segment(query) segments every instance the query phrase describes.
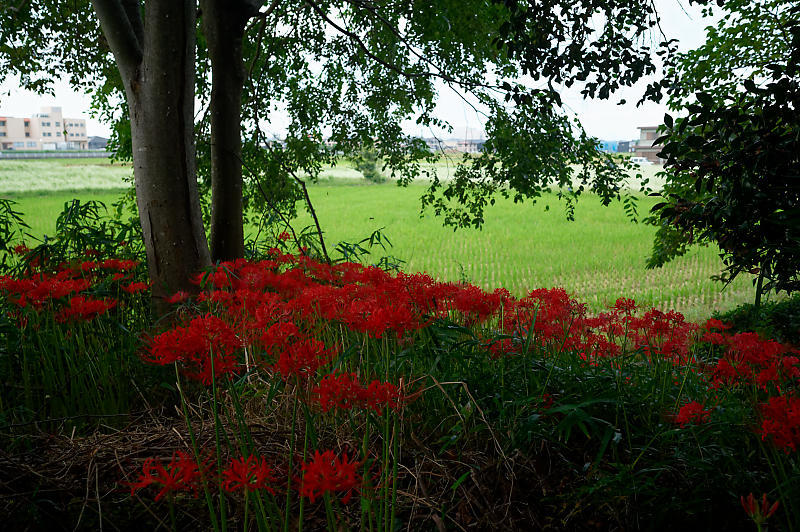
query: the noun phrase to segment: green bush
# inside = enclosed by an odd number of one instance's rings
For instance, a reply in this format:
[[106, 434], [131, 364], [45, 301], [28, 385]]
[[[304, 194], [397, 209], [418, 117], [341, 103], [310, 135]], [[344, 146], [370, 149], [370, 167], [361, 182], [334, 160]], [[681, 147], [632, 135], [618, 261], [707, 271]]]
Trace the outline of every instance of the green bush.
[[773, 338], [781, 342], [800, 346], [800, 294], [796, 294], [789, 299], [778, 302], [772, 302], [762, 303], [758, 309], [752, 304], [745, 304], [725, 313], [715, 313], [714, 317], [731, 325], [734, 332], [741, 332], [750, 331], [759, 333], [764, 337]]

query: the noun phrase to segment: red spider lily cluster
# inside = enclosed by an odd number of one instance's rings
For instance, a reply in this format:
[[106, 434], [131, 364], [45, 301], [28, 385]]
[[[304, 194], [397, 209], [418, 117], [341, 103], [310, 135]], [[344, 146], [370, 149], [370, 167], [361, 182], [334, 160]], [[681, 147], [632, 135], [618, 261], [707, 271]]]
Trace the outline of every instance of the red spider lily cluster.
[[217, 316], [204, 315], [193, 318], [185, 327], [176, 327], [153, 338], [144, 359], [152, 363], [162, 365], [180, 363], [186, 375], [205, 384], [211, 384], [213, 376], [217, 378], [237, 373], [239, 367], [235, 352], [242, 343], [227, 323]]
[[367, 386], [360, 384], [354, 373], [337, 374], [333, 373], [324, 376], [312, 392], [322, 411], [326, 412], [334, 408], [347, 410], [355, 407], [368, 408], [381, 416], [385, 407], [398, 411], [402, 403], [399, 388], [394, 384], [374, 380]]
[[64, 323], [88, 322], [118, 306], [119, 299], [95, 296], [96, 287], [104, 286], [107, 292], [109, 284], [118, 285], [120, 291], [132, 295], [148, 290], [149, 284], [141, 282], [132, 282], [124, 285], [120, 282], [133, 278], [131, 272], [139, 266], [138, 260], [109, 259], [101, 261], [89, 261], [60, 264], [52, 270], [46, 270], [34, 264], [29, 266], [24, 275], [17, 277], [5, 275], [0, 276], [0, 291], [9, 303], [20, 309], [31, 309], [38, 313], [52, 313], [56, 321]]
[[[159, 458], [146, 458], [135, 481], [129, 483], [131, 496], [150, 488], [156, 489], [154, 498], [157, 502], [165, 497], [186, 494], [195, 497], [203, 490], [218, 486], [228, 493], [241, 493], [262, 491], [276, 496], [279, 485], [275, 470], [264, 457], [253, 455], [232, 458], [216, 478], [218, 470], [210, 459], [198, 461], [190, 455], [182, 451], [176, 451], [167, 463]], [[331, 449], [323, 452], [316, 451], [308, 461], [299, 463], [302, 475], [294, 480], [300, 495], [308, 498], [312, 503], [325, 494], [340, 494], [342, 502], [346, 504], [360, 490], [362, 479], [360, 472], [363, 462], [352, 459], [345, 453], [338, 457]]]
[[182, 492], [188, 492], [196, 496], [202, 488], [202, 480], [204, 475], [209, 468], [206, 463], [200, 464], [191, 456], [181, 451], [176, 451], [168, 463], [164, 464], [160, 458], [149, 458], [145, 460], [137, 480], [130, 484], [131, 495], [135, 495], [138, 491], [152, 486], [159, 489], [154, 499], [157, 501], [167, 496]]
[[[197, 275], [198, 294], [177, 293], [169, 299], [183, 320], [174, 327], [150, 338], [143, 358], [155, 364], [177, 364], [187, 377], [207, 384], [257, 369], [300, 384], [309, 392], [306, 396], [323, 411], [360, 409], [380, 412], [401, 407], [402, 393], [395, 384], [373, 379], [368, 368], [357, 368], [357, 373], [334, 372], [342, 345], [320, 331], [347, 331], [403, 346], [435, 321], [445, 319], [471, 328], [484, 344], [489, 358], [515, 357], [531, 350], [544, 358], [574, 352], [586, 365], [620, 367], [633, 359], [638, 363], [666, 363], [704, 378], [711, 390], [756, 389], [758, 424], [761, 436], [786, 452], [796, 452], [800, 443], [800, 396], [796, 390], [800, 375], [800, 357], [794, 348], [748, 333], [731, 334], [719, 320], [709, 320], [703, 325], [687, 322], [680, 313], [639, 309], [633, 300], [621, 298], [607, 311], [594, 316], [562, 289], [538, 289], [519, 299], [500, 288], [490, 293], [469, 284], [437, 282], [426, 274], [391, 274], [378, 268], [349, 263], [331, 265], [273, 250], [268, 260], [253, 262], [242, 260], [223, 263], [212, 270]], [[94, 296], [96, 286], [116, 287], [120, 297], [138, 294], [148, 287], [131, 279], [136, 261], [93, 257], [88, 261], [60, 265], [49, 271], [33, 268], [23, 277], [0, 276], [0, 291], [13, 308], [52, 313], [59, 322], [90, 321], [120, 306], [117, 299]], [[669, 417], [682, 426], [702, 424], [716, 415], [713, 410], [691, 399]]]
[[354, 492], [358, 490], [361, 483], [361, 477], [358, 471], [363, 463], [351, 459], [345, 454], [338, 458], [332, 451], [321, 452], [316, 451], [311, 460], [302, 464], [303, 475], [300, 484], [300, 494], [309, 498], [312, 503], [326, 493], [343, 493], [342, 502], [348, 504]]
[[[622, 365], [622, 356], [634, 355], [644, 363], [668, 363], [704, 377], [711, 388], [757, 386], [765, 397], [759, 410], [762, 437], [785, 451], [796, 451], [800, 438], [799, 399], [792, 391], [800, 376], [800, 359], [794, 349], [751, 333], [730, 334], [719, 320], [709, 320], [703, 325], [687, 322], [680, 313], [651, 309], [641, 313], [632, 299], [621, 298], [606, 312], [590, 317], [585, 306], [575, 301], [562, 289], [538, 289], [517, 300], [502, 288], [489, 293], [469, 284], [435, 282], [428, 274], [391, 274], [377, 268], [350, 263], [331, 265], [273, 250], [270, 260], [251, 262], [240, 260], [225, 263], [195, 278], [202, 291], [193, 302], [214, 314], [190, 318], [187, 323], [152, 339], [146, 359], [158, 363], [181, 363], [187, 376], [209, 383], [212, 363], [217, 377], [244, 372], [246, 365], [245, 350], [253, 356], [252, 362], [285, 378], [308, 383], [321, 410], [368, 408], [380, 413], [383, 407], [397, 408], [401, 400], [398, 388], [390, 383], [374, 381], [364, 386], [355, 374], [323, 371], [338, 357], [336, 346], [324, 344], [313, 335], [326, 327], [339, 327], [374, 338], [404, 340], [439, 319], [452, 320], [477, 330], [491, 358], [519, 356], [526, 348], [546, 357], [574, 351], [587, 365]], [[671, 417], [680, 426], [708, 422], [713, 411], [692, 400]], [[696, 347], [711, 345], [711, 356], [698, 357]], [[184, 303], [189, 297], [180, 292], [171, 301]]]

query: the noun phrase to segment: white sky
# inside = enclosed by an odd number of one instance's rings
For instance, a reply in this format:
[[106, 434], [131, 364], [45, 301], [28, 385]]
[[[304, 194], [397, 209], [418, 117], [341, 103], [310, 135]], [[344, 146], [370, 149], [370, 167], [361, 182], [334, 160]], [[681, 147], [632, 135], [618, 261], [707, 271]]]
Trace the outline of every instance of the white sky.
[[[635, 106], [648, 82], [655, 78], [642, 79], [636, 86], [618, 91], [610, 100], [583, 100], [578, 87], [564, 90], [561, 95], [567, 111], [576, 113], [588, 134], [607, 140], [628, 140], [638, 138], [638, 126], [661, 124], [666, 109], [664, 105], [650, 103], [639, 107]], [[0, 116], [30, 116], [39, 111], [40, 106], [61, 105], [65, 117], [87, 119], [87, 134], [108, 137], [111, 132], [108, 126], [91, 117], [89, 110], [90, 98], [86, 95], [75, 91], [64, 81], [55, 83], [55, 97], [39, 95], [19, 89], [14, 79], [10, 79], [0, 85]], [[655, 0], [661, 19], [661, 26], [667, 37], [679, 39], [681, 49], [691, 49], [702, 43], [704, 38], [704, 28], [710, 24], [709, 19], [703, 19], [697, 6], [688, 4], [687, 0]], [[455, 128], [451, 136], [475, 138], [481, 136], [483, 119], [457, 96], [442, 88], [437, 109], [437, 116], [449, 122]], [[277, 117], [272, 130], [279, 134], [287, 122]], [[430, 137], [431, 131], [422, 131], [409, 127], [407, 132]], [[616, 105], [621, 98], [628, 100], [625, 105]]]

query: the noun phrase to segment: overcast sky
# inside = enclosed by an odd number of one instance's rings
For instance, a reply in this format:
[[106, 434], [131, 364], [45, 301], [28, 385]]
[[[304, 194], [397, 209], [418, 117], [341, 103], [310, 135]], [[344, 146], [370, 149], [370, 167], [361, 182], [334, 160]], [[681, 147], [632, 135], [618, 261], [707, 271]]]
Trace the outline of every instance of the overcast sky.
[[[635, 106], [650, 79], [643, 79], [636, 86], [619, 91], [609, 100], [585, 100], [581, 97], [579, 88], [565, 89], [562, 93], [562, 98], [568, 112], [575, 113], [588, 133], [601, 139], [614, 140], [638, 138], [638, 126], [661, 124], [666, 106], [651, 103], [640, 107]], [[107, 137], [110, 131], [108, 126], [92, 118], [89, 112], [89, 96], [72, 90], [64, 81], [55, 84], [55, 97], [39, 95], [18, 89], [14, 79], [10, 79], [0, 85], [0, 116], [30, 116], [38, 111], [41, 106], [57, 105], [63, 107], [63, 116], [71, 118], [87, 118], [87, 134]], [[704, 38], [704, 29], [710, 21], [701, 17], [699, 7], [689, 6], [687, 1], [665, 0], [656, 0], [656, 5], [661, 18], [661, 25], [667, 37], [679, 39], [681, 49], [691, 49], [702, 43]], [[444, 89], [440, 93], [440, 103], [437, 107], [437, 115], [454, 126], [453, 137], [481, 137], [483, 119], [456, 96]], [[273, 132], [280, 135], [286, 121], [278, 119], [271, 127]], [[415, 130], [410, 126], [407, 132], [429, 137], [430, 132]], [[616, 105], [623, 98], [628, 102], [624, 105]]]

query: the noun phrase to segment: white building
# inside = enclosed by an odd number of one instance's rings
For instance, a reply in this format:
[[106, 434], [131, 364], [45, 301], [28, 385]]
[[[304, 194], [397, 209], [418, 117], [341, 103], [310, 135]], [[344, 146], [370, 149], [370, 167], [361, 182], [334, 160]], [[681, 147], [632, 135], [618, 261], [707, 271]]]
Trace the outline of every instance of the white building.
[[30, 118], [0, 117], [0, 150], [35, 150], [88, 149], [88, 138], [86, 132], [86, 120], [81, 118], [63, 118], [61, 107], [43, 107], [39, 113]]

